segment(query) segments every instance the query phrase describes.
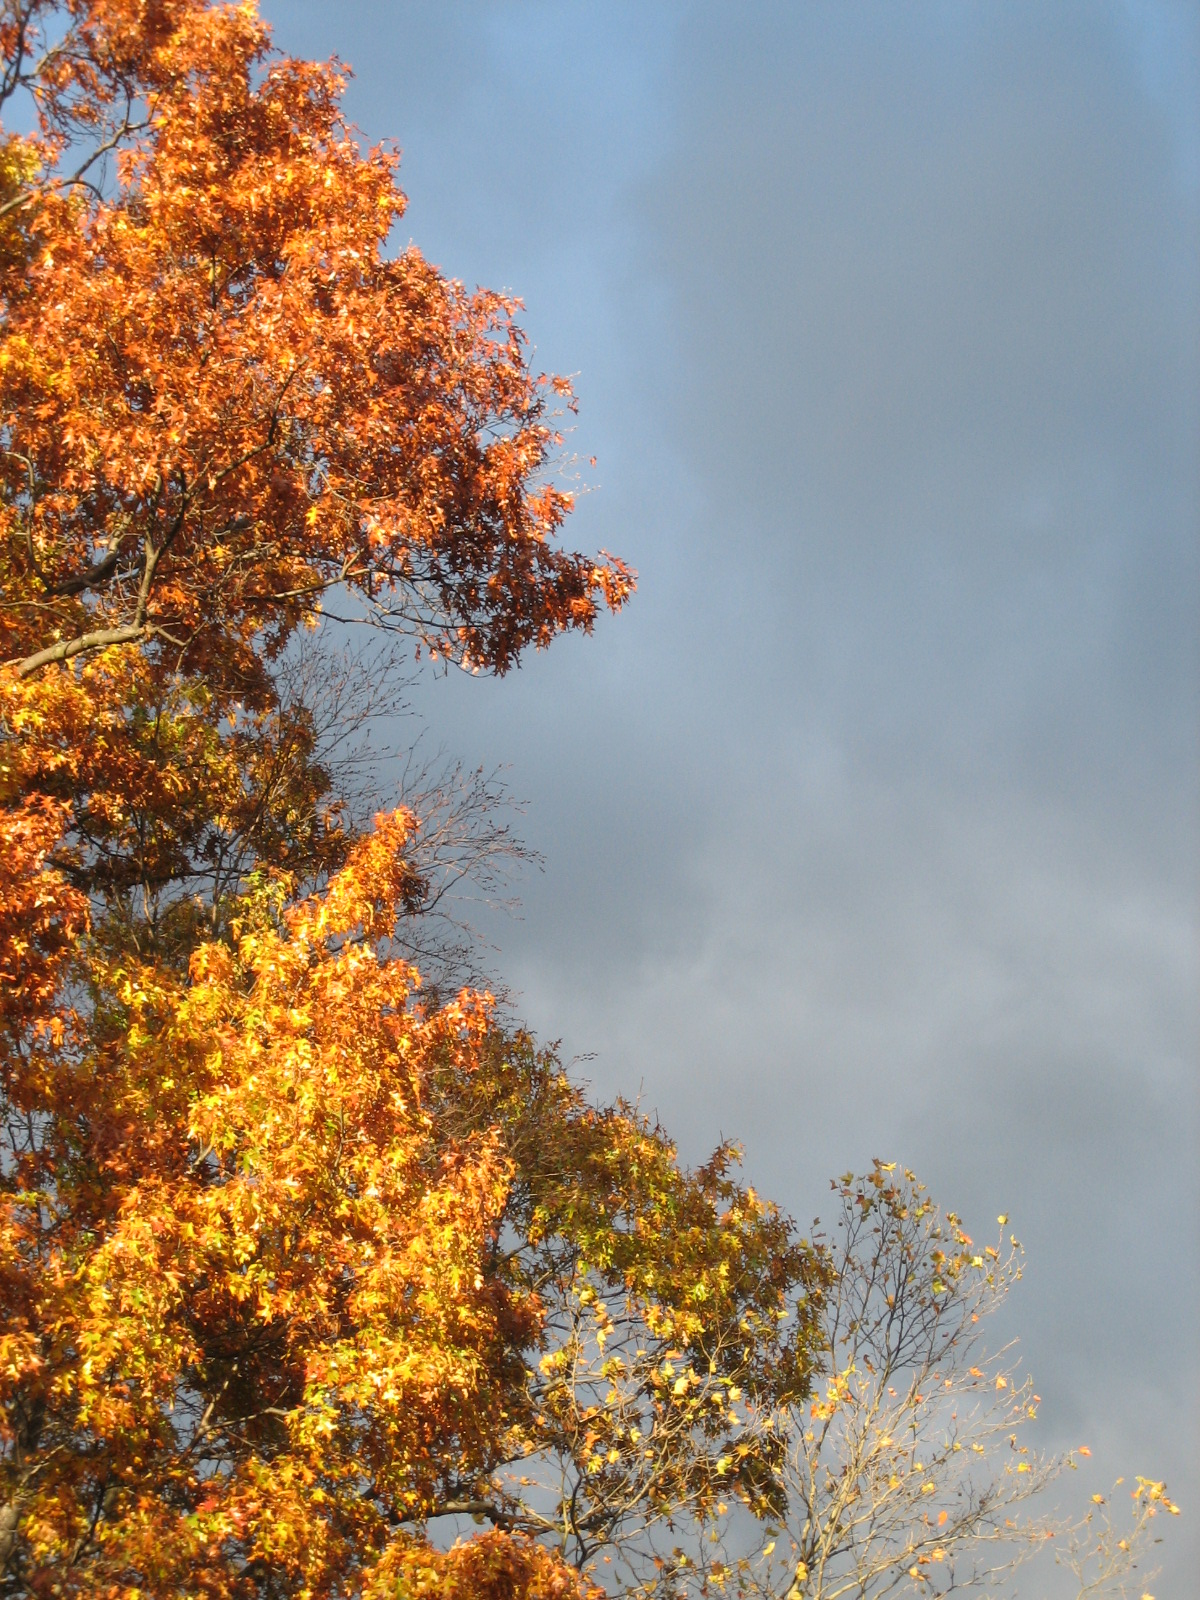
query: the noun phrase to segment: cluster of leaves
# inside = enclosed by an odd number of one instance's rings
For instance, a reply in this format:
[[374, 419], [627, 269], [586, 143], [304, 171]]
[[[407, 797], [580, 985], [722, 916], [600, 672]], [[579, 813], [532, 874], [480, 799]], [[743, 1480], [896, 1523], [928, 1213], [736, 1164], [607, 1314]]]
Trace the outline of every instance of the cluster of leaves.
[[[448, 282], [415, 251], [384, 250], [403, 205], [391, 153], [361, 148], [342, 119], [338, 71], [278, 56], [252, 8], [188, 0], [3, 0], [1, 102], [32, 103], [36, 132], [0, 134], [0, 1415], [0, 1594], [113, 1596], [571, 1596], [606, 1552], [653, 1578], [655, 1527], [705, 1516], [722, 1494], [757, 1509], [776, 1503], [781, 1450], [760, 1417], [807, 1394], [827, 1265], [736, 1177], [731, 1149], [688, 1172], [661, 1130], [627, 1105], [598, 1109], [529, 1038], [502, 1027], [487, 993], [425, 990], [413, 959], [412, 919], [436, 903], [462, 841], [434, 800], [432, 835], [402, 806], [366, 819], [339, 783], [320, 709], [295, 664], [332, 604], [472, 669], [505, 672], [521, 653], [624, 603], [633, 577], [617, 559], [568, 553], [555, 540], [570, 500], [548, 477], [566, 384], [530, 373], [513, 301]], [[467, 831], [466, 855], [484, 860], [498, 837]]]
[[539, 1053], [526, 1035], [490, 1040], [493, 1059], [466, 1084], [452, 1083], [443, 1101], [445, 1117], [498, 1127], [514, 1162], [513, 1181], [494, 1242], [497, 1271], [516, 1294], [537, 1299], [542, 1357], [528, 1375], [528, 1416], [469, 1494], [445, 1505], [562, 1545], [581, 1568], [600, 1551], [630, 1585], [651, 1580], [661, 1564], [657, 1543], [678, 1523], [703, 1518], [729, 1498], [760, 1513], [776, 1501], [782, 1455], [765, 1419], [770, 1408], [807, 1395], [829, 1267], [820, 1253], [796, 1241], [787, 1219], [734, 1179], [735, 1150], [723, 1145], [699, 1171], [684, 1173], [664, 1132], [624, 1104], [602, 1110], [589, 1105], [550, 1053]]
[[[13, 1578], [37, 1593], [40, 1580], [93, 1593], [331, 1593], [354, 1572], [389, 1571], [432, 1516], [486, 1514], [504, 1534], [558, 1531], [577, 1562], [653, 1516], [700, 1503], [748, 1432], [723, 1403], [738, 1381], [762, 1390], [773, 1352], [792, 1393], [804, 1386], [803, 1345], [775, 1338], [776, 1321], [809, 1265], [776, 1216], [728, 1178], [725, 1157], [698, 1174], [683, 1173], [663, 1136], [629, 1111], [592, 1109], [548, 1057], [494, 1027], [485, 997], [466, 994], [429, 1012], [415, 1002], [416, 972], [389, 949], [408, 886], [403, 850], [410, 818], [384, 814], [321, 893], [291, 900], [278, 879], [244, 895], [232, 939], [196, 943], [186, 969], [126, 950], [109, 956], [85, 940], [88, 1007], [67, 1016], [55, 998], [34, 1017], [6, 1014], [10, 1037], [24, 1023], [27, 1052], [6, 1062], [5, 1327], [0, 1343], [10, 1486], [22, 1538], [9, 1557]], [[585, 1371], [578, 1323], [588, 1306], [600, 1350], [613, 1323], [597, 1307], [597, 1284], [624, 1295], [626, 1324], [642, 1328], [646, 1348], [627, 1374], [614, 1351]], [[556, 1462], [564, 1488], [540, 1510], [495, 1483], [531, 1462]], [[621, 1433], [639, 1439], [597, 1470], [598, 1444]], [[670, 1344], [682, 1378], [662, 1378]]]
[[[42, 116], [41, 140], [9, 139], [9, 185], [34, 156], [47, 170], [82, 122], [116, 140], [117, 178], [109, 196], [47, 180], [24, 190], [8, 219], [23, 245], [4, 284], [2, 519], [3, 578], [16, 598], [6, 622], [24, 673], [108, 643], [155, 641], [215, 690], [262, 681], [261, 659], [316, 613], [331, 586], [348, 590], [381, 621], [416, 633], [433, 652], [503, 672], [526, 646], [593, 622], [598, 602], [619, 606], [631, 586], [621, 562], [566, 553], [553, 542], [571, 498], [539, 477], [559, 439], [547, 414], [547, 397], [570, 398], [567, 384], [530, 375], [512, 301], [447, 281], [413, 249], [388, 257], [382, 249], [404, 208], [391, 153], [361, 149], [340, 116], [337, 72], [274, 55], [252, 10], [180, 0], [53, 7], [24, 2], [9, 25], [9, 79], [19, 74], [41, 12], [73, 12], [76, 26], [25, 74]], [[93, 81], [102, 69], [122, 93], [118, 128]]]

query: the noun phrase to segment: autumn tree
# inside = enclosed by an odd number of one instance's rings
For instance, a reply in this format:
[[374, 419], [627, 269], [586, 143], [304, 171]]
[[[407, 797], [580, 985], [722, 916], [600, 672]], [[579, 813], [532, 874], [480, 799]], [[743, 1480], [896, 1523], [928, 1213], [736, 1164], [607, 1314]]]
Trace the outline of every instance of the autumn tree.
[[16, 120], [0, 137], [0, 1514], [0, 1594], [230, 1597], [576, 1594], [614, 1553], [631, 1573], [654, 1574], [654, 1528], [704, 1516], [720, 1492], [771, 1505], [780, 1453], [758, 1417], [807, 1393], [825, 1262], [737, 1177], [730, 1149], [688, 1172], [662, 1131], [628, 1106], [597, 1108], [478, 991], [440, 1000], [423, 990], [409, 934], [454, 860], [404, 806], [369, 816], [348, 798], [299, 659], [334, 614], [471, 669], [492, 672], [626, 601], [633, 577], [617, 558], [566, 552], [557, 537], [571, 501], [549, 475], [569, 386], [530, 371], [513, 301], [448, 281], [414, 250], [387, 249], [404, 204], [389, 151], [363, 148], [342, 117], [339, 71], [278, 55], [252, 8], [186, 0], [3, 0], [1, 101]]
[[1085, 1511], [1073, 1518], [1055, 1509], [1055, 1487], [1091, 1453], [1085, 1446], [1063, 1455], [1039, 1451], [1030, 1439], [1041, 1401], [1010, 1343], [988, 1349], [988, 1324], [1022, 1274], [1022, 1248], [1001, 1214], [994, 1242], [976, 1243], [956, 1214], [938, 1208], [912, 1173], [878, 1161], [864, 1178], [848, 1174], [833, 1184], [837, 1215], [825, 1246], [831, 1274], [819, 1317], [824, 1354], [822, 1390], [800, 1406], [790, 1401], [768, 1423], [782, 1444], [777, 1513], [764, 1519], [757, 1539], [701, 1541], [700, 1578], [710, 1592], [764, 1600], [870, 1600], [889, 1595], [935, 1596], [970, 1590], [992, 1596], [1014, 1593], [1017, 1571], [1045, 1591], [1047, 1563], [1063, 1568], [1055, 1591], [1079, 1598], [1143, 1595], [1162, 1514], [1178, 1513], [1163, 1483], [1143, 1477], [1090, 1497]]
[[0, 1595], [267, 1600], [270, 1596], [562, 1600], [596, 1583], [663, 1597], [704, 1581], [758, 1583], [766, 1568], [716, 1564], [723, 1529], [829, 1527], [822, 1501], [803, 1499], [813, 1372], [833, 1360], [858, 1260], [807, 1242], [739, 1177], [733, 1148], [689, 1171], [660, 1127], [630, 1105], [598, 1106], [481, 991], [447, 984], [446, 946], [426, 933], [450, 881], [509, 847], [483, 780], [469, 777], [457, 798], [415, 780], [408, 805], [382, 806], [342, 737], [399, 693], [393, 668], [363, 676], [326, 624], [368, 628], [393, 647], [492, 673], [626, 602], [634, 577], [616, 557], [566, 551], [558, 538], [571, 501], [551, 474], [570, 386], [531, 371], [514, 301], [449, 281], [414, 250], [388, 247], [404, 205], [391, 152], [363, 146], [342, 115], [339, 69], [280, 56], [252, 8], [189, 0], [0, 0], [0, 848]]

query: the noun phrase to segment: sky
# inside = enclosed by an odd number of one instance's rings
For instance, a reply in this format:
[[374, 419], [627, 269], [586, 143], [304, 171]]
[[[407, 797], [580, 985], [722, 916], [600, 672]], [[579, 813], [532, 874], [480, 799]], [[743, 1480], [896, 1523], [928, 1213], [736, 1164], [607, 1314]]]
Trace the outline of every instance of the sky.
[[749, 1178], [805, 1224], [828, 1206], [828, 1176], [884, 1158], [907, 1163], [971, 1228], [1010, 1212], [1029, 1261], [1008, 1317], [1041, 1393], [1044, 1445], [1089, 1444], [1088, 1494], [1122, 1473], [1165, 1477], [1187, 1516], [1172, 1524], [1158, 1600], [1184, 1599], [1200, 1562], [1200, 1209], [1197, 914], [1200, 883], [1200, 7], [1165, 3], [664, 4], [265, 0], [280, 46], [352, 64], [349, 113], [368, 137], [399, 142], [410, 238], [450, 276], [519, 294], [537, 366], [574, 375], [580, 404], [560, 470], [584, 492], [566, 533], [573, 548], [614, 550], [640, 571], [630, 609], [495, 680], [427, 676], [413, 693], [434, 745], [470, 766], [502, 764], [544, 869], [520, 878], [521, 918], [479, 916], [497, 976], [542, 1039], [559, 1038], [600, 1097], [641, 1096], [696, 1161], [723, 1135], [743, 1142]]

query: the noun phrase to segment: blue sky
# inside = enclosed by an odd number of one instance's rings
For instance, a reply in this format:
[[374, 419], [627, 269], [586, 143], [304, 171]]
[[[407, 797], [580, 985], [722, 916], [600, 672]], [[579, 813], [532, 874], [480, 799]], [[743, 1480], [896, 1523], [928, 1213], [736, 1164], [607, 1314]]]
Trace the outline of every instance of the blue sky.
[[1011, 1321], [1043, 1395], [1046, 1443], [1088, 1442], [1096, 1490], [1121, 1472], [1165, 1475], [1189, 1511], [1156, 1594], [1183, 1596], [1198, 1560], [1197, 868], [1200, 440], [1200, 11], [1170, 4], [622, 5], [267, 2], [284, 49], [351, 62], [350, 113], [369, 136], [399, 141], [411, 239], [450, 275], [520, 294], [539, 366], [576, 375], [581, 408], [563, 467], [585, 486], [570, 538], [617, 551], [641, 571], [629, 613], [532, 660], [502, 683], [430, 678], [416, 692], [433, 741], [470, 765], [504, 763], [546, 870], [521, 880], [522, 920], [483, 920], [500, 976], [534, 1030], [582, 1056], [598, 1095], [641, 1094], [697, 1159], [723, 1134], [743, 1140], [753, 1181], [806, 1221], [823, 1206], [827, 1175], [883, 1157], [907, 1162], [969, 1223], [1011, 1212], [1030, 1259]]

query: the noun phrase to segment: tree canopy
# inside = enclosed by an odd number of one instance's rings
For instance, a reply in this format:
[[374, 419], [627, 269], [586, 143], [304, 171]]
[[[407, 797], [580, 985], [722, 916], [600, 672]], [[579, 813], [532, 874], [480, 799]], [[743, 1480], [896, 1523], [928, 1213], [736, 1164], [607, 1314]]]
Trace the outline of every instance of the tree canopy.
[[[492, 674], [627, 601], [635, 576], [616, 556], [570, 552], [559, 539], [572, 500], [552, 477], [570, 385], [531, 370], [514, 300], [451, 282], [414, 250], [389, 245], [404, 204], [391, 151], [366, 147], [342, 115], [340, 69], [280, 55], [253, 7], [191, 0], [0, 0], [0, 756], [0, 1595], [150, 1600], [559, 1599], [587, 1594], [798, 1593], [809, 1568], [838, 1583], [865, 1547], [930, 1583], [941, 1522], [909, 1544], [923, 1486], [907, 1468], [900, 1502], [883, 1481], [900, 1456], [879, 1434], [879, 1382], [900, 1373], [878, 1296], [889, 1272], [913, 1318], [916, 1357], [953, 1366], [955, 1318], [993, 1276], [952, 1217], [945, 1232], [910, 1183], [844, 1183], [846, 1248], [809, 1240], [741, 1178], [732, 1145], [689, 1169], [660, 1125], [629, 1103], [599, 1105], [479, 987], [424, 983], [416, 953], [454, 838], [403, 804], [364, 811], [340, 776], [327, 725], [357, 714], [325, 623], [371, 626], [428, 655]], [[849, 1439], [859, 1450], [832, 1507], [820, 1452]], [[299, 666], [308, 650], [333, 662], [327, 694]], [[841, 1515], [867, 1488], [873, 1517]]]

